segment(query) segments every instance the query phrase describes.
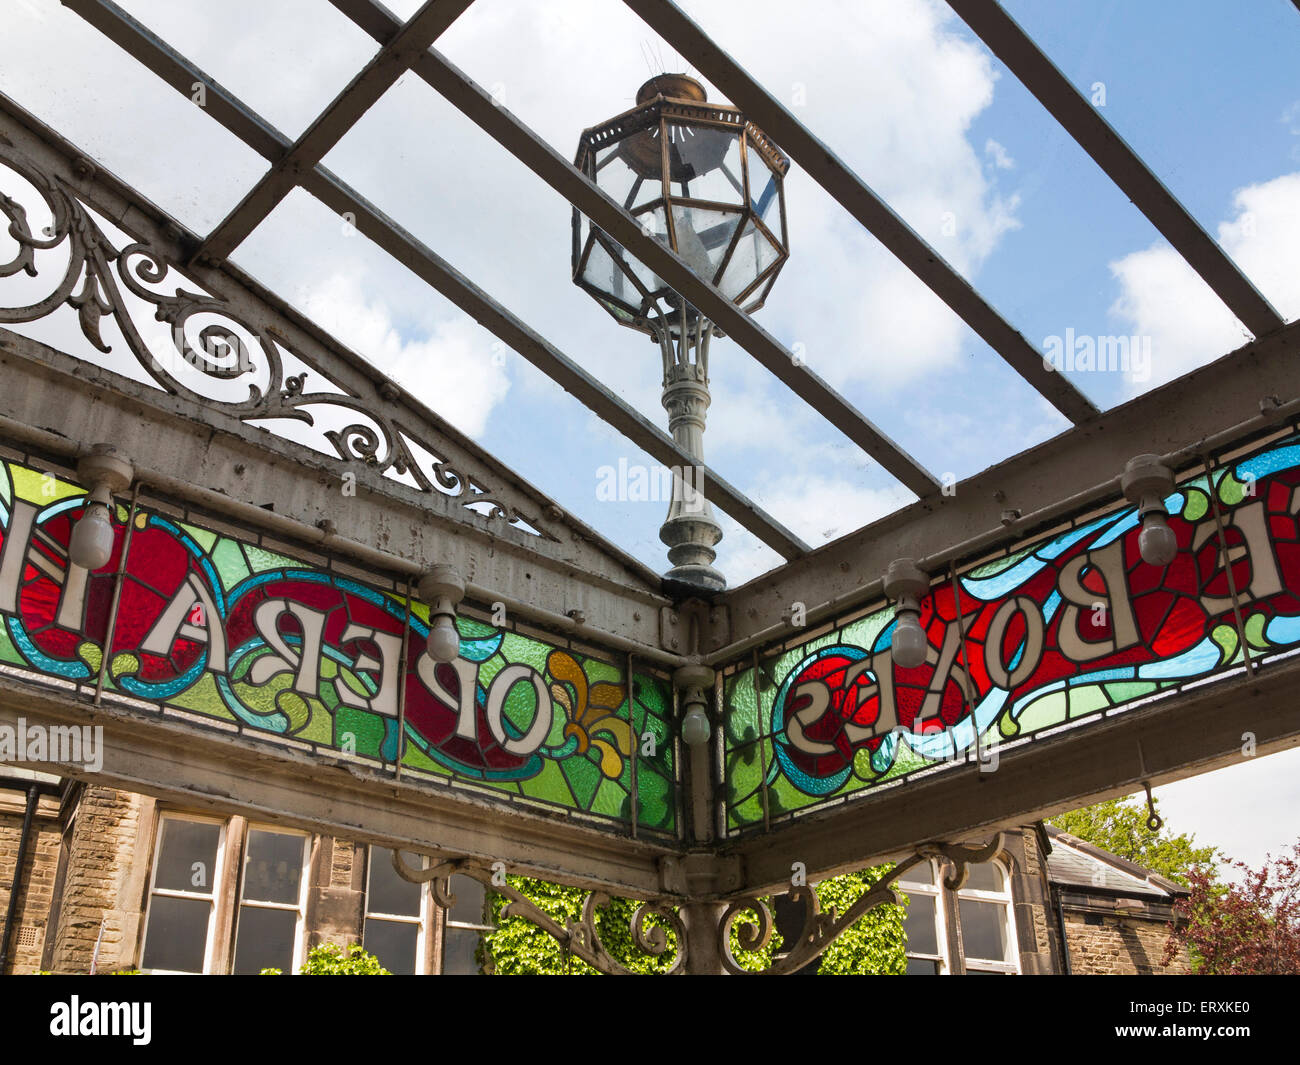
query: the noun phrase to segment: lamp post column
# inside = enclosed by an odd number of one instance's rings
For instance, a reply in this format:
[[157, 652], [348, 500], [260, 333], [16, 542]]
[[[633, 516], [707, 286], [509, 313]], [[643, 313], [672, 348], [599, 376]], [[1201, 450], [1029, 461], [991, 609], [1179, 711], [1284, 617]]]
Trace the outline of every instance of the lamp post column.
[[669, 427], [675, 443], [688, 454], [696, 465], [673, 471], [673, 496], [666, 519], [660, 530], [660, 539], [667, 545], [669, 560], [673, 565], [665, 576], [709, 591], [723, 591], [726, 586], [725, 578], [713, 565], [716, 555], [714, 547], [722, 539], [722, 531], [705, 496], [702, 472], [703, 434], [710, 400], [706, 363], [679, 359], [666, 367], [662, 403], [669, 415]]

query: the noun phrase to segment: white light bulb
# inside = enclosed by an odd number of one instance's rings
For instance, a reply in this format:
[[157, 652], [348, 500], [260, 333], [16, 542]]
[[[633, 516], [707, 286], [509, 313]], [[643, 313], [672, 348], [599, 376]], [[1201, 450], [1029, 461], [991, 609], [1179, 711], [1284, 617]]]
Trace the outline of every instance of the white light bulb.
[[99, 502], [94, 502], [88, 507], [74, 527], [69, 544], [69, 558], [72, 563], [89, 571], [99, 570], [109, 562], [114, 544], [114, 534], [107, 506]]
[[918, 616], [910, 611], [899, 614], [891, 640], [893, 662], [902, 668], [909, 669], [920, 667], [926, 661], [929, 645], [927, 635], [920, 625]]
[[690, 746], [700, 746], [709, 740], [711, 733], [711, 726], [707, 716], [699, 706], [692, 706], [683, 719], [681, 730], [682, 739]]
[[1150, 565], [1164, 567], [1172, 563], [1177, 556], [1178, 546], [1176, 535], [1168, 525], [1165, 515], [1159, 511], [1150, 511], [1142, 518], [1142, 528], [1139, 538], [1139, 550], [1143, 561]]
[[427, 639], [428, 654], [436, 661], [448, 663], [453, 661], [459, 656], [460, 646], [460, 639], [451, 616], [446, 614], [440, 614], [436, 618]]

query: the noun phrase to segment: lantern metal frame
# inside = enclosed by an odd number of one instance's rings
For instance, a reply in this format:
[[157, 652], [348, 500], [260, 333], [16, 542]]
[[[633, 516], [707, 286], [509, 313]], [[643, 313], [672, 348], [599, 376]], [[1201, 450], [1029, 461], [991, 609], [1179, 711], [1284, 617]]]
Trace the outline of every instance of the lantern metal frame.
[[[623, 206], [639, 221], [662, 211], [667, 245], [677, 254], [683, 253], [678, 233], [678, 210], [699, 209], [737, 216], [733, 233], [711, 276], [700, 279], [716, 287], [721, 285], [751, 222], [773, 247], [776, 257], [736, 294], [732, 301], [747, 314], [762, 308], [790, 252], [783, 181], [791, 163], [772, 141], [735, 107], [708, 101], [700, 83], [684, 75], [666, 74], [651, 79], [640, 89], [637, 106], [583, 132], [573, 165], [591, 181], [600, 184], [600, 171], [614, 159], [622, 158], [636, 172], [635, 162], [653, 166], [650, 160], [639, 160], [627, 148], [636, 137], [658, 140], [658, 194], [637, 198], [643, 184], [654, 179], [650, 173], [640, 174]], [[590, 294], [619, 323], [656, 337], [665, 326], [675, 339], [690, 330], [697, 328], [698, 312], [604, 231], [595, 226], [576, 205], [573, 210], [573, 282]], [[675, 181], [670, 153], [677, 129], [717, 130], [735, 136], [740, 158], [739, 203], [690, 196], [689, 181]], [[598, 244], [642, 299], [635, 304], [591, 283], [584, 274]], [[752, 157], [758, 158], [771, 176], [776, 218], [764, 219], [762, 206], [756, 207], [751, 181]], [[638, 266], [659, 282], [652, 289], [637, 273]], [[643, 230], [654, 231], [642, 220]], [[714, 326], [713, 335], [724, 335]], [[674, 184], [685, 191], [673, 192]]]

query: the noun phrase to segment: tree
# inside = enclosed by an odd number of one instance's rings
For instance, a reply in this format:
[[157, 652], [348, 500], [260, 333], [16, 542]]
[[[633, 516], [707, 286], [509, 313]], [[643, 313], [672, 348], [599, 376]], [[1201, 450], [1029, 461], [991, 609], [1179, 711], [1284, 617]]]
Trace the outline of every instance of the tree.
[[1300, 974], [1300, 842], [1295, 843], [1290, 852], [1274, 860], [1268, 856], [1260, 870], [1252, 870], [1243, 861], [1232, 864], [1242, 872], [1241, 884], [1223, 884], [1216, 881], [1203, 869], [1192, 869], [1187, 877], [1192, 895], [1174, 904], [1179, 921], [1175, 924], [1166, 948], [1166, 964], [1185, 946], [1193, 958], [1193, 972], [1212, 975]]
[[[1060, 815], [1047, 822], [1062, 830], [1118, 856], [1128, 859], [1180, 884], [1191, 886], [1190, 871], [1197, 867], [1206, 867], [1211, 881], [1222, 857], [1214, 847], [1196, 847], [1193, 836], [1185, 834], [1173, 835], [1165, 829], [1153, 830], [1147, 824], [1148, 813], [1145, 804], [1130, 797], [1122, 800], [1109, 800]], [[1153, 800], [1153, 805], [1158, 810], [1158, 801]]]

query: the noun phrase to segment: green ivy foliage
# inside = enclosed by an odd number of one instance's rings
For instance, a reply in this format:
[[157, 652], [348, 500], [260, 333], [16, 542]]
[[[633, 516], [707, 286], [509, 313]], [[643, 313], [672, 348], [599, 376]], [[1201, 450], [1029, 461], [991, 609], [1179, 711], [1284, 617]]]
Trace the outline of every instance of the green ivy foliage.
[[[576, 957], [568, 957], [562, 947], [548, 934], [522, 917], [500, 918], [508, 899], [494, 894], [489, 908], [497, 929], [484, 937], [484, 968], [500, 975], [594, 975], [596, 971]], [[906, 964], [902, 906], [884, 905], [867, 912], [822, 955], [820, 974], [903, 974]], [[642, 974], [664, 973], [670, 967], [674, 944], [669, 932], [669, 950], [659, 957], [647, 956], [634, 947], [629, 922], [638, 902], [616, 898], [597, 912], [597, 928], [608, 951], [629, 969]], [[507, 881], [561, 925], [580, 919], [585, 892], [534, 879], [511, 876]], [[833, 907], [842, 914], [893, 867], [887, 865], [823, 881], [816, 889], [823, 913]], [[757, 972], [769, 966], [784, 944], [774, 928], [768, 944], [760, 951], [749, 953], [740, 950], [739, 926], [756, 921], [756, 915], [741, 912], [733, 922], [731, 936], [732, 955], [746, 969]]]
[[[509, 900], [495, 893], [490, 904], [491, 918], [498, 928], [484, 937], [485, 957], [479, 961], [497, 975], [597, 975], [596, 971], [576, 957], [570, 957], [562, 946], [547, 933], [524, 918], [515, 916], [501, 920], [501, 914]], [[668, 950], [661, 956], [645, 955], [635, 947], [629, 923], [639, 903], [632, 900], [616, 898], [597, 911], [596, 924], [601, 940], [612, 956], [637, 974], [656, 974], [665, 972], [670, 968], [675, 946], [674, 935], [667, 931]], [[507, 881], [561, 926], [580, 920], [586, 892], [530, 878], [510, 876]], [[653, 927], [663, 923], [651, 917], [647, 925]]]
[[[906, 938], [903, 921], [906, 906], [882, 904], [868, 911], [823, 952], [819, 975], [903, 975], [906, 968]], [[816, 889], [823, 913], [834, 907], [842, 915], [866, 892], [893, 869], [893, 865], [884, 865], [823, 881]]]

